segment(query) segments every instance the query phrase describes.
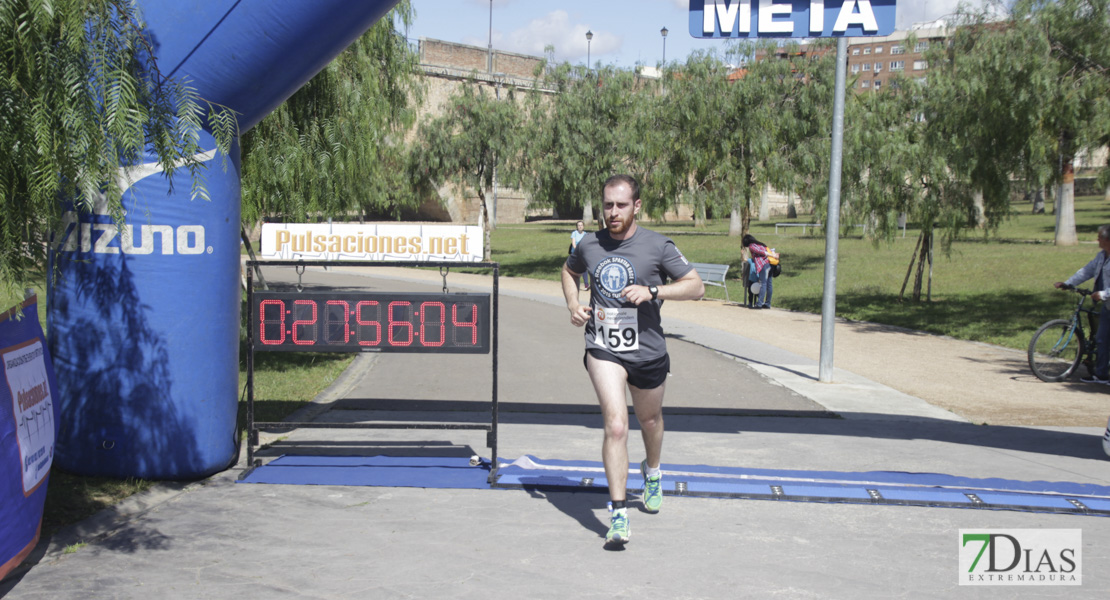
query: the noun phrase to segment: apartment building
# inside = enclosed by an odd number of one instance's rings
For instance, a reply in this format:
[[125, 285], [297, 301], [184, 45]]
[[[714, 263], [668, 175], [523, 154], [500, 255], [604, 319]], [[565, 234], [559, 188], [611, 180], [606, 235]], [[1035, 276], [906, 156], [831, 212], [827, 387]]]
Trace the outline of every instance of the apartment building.
[[[920, 25], [909, 31], [897, 31], [887, 36], [875, 37], [856, 37], [848, 39], [848, 57], [847, 66], [848, 84], [855, 92], [880, 91], [889, 87], [896, 76], [923, 79], [929, 67], [925, 55], [931, 44], [942, 43], [947, 37], [945, 23], [939, 22]], [[911, 34], [916, 38], [911, 45], [910, 40]]]

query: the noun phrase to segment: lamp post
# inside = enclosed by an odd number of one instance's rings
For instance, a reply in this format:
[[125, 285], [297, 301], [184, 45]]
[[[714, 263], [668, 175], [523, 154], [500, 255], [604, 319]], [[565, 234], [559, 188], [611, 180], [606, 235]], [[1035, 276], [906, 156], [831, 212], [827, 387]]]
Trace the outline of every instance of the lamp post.
[[592, 31], [588, 30], [585, 35], [588, 43], [588, 50], [587, 67], [589, 70], [591, 61], [590, 58], [590, 49], [592, 41], [593, 35]]
[[487, 68], [487, 72], [492, 74], [493, 59], [492, 48], [492, 9], [493, 0], [490, 0], [489, 23], [489, 40], [488, 45]]
[[666, 64], [666, 38], [668, 34], [668, 29], [664, 26], [660, 31], [661, 35], [663, 39], [663, 63]]

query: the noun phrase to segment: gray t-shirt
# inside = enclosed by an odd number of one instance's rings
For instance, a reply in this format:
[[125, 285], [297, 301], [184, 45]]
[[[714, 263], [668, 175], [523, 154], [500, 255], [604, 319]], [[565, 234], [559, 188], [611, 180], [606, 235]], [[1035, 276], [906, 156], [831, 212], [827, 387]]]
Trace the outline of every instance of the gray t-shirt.
[[663, 285], [667, 278], [678, 280], [694, 269], [669, 238], [638, 225], [635, 233], [626, 240], [614, 240], [606, 230], [587, 234], [565, 262], [573, 273], [590, 272], [592, 318], [585, 325], [586, 348], [609, 351], [624, 360], [632, 362], [644, 362], [662, 357], [667, 352], [659, 313], [663, 300], [647, 301], [637, 307], [619, 296], [626, 285]]

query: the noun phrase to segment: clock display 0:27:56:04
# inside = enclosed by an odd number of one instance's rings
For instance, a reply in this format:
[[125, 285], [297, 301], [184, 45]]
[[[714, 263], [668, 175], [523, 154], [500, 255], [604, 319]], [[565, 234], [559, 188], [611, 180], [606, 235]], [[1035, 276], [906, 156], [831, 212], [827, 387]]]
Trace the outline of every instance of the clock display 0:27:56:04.
[[431, 353], [488, 353], [490, 349], [490, 294], [367, 293], [291, 292], [257, 292], [253, 294], [252, 319], [253, 348], [262, 351], [329, 351], [348, 352], [371, 351]]

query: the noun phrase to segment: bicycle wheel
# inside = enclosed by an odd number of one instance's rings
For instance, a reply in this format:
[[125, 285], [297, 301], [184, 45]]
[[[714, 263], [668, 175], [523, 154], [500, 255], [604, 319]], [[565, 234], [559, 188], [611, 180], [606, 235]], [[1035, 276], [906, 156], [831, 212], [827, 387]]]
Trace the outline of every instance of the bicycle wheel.
[[1075, 370], [1085, 350], [1085, 342], [1082, 338], [1081, 331], [1077, 330], [1069, 320], [1060, 319], [1046, 322], [1034, 335], [1028, 347], [1028, 359], [1030, 368], [1039, 379], [1048, 382], [1059, 382], [1068, 378]]

